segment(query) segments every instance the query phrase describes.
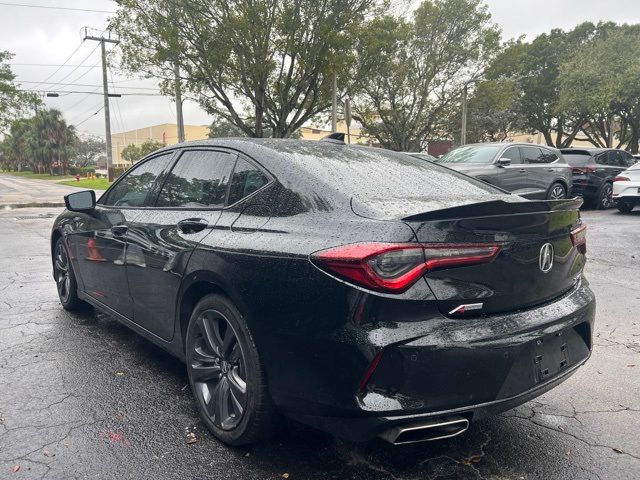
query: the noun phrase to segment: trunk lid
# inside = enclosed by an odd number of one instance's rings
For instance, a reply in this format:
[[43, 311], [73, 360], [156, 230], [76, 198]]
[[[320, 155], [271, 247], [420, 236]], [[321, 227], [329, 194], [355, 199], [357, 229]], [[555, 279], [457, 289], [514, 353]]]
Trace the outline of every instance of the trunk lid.
[[571, 200], [506, 202], [498, 200], [462, 205], [407, 215], [402, 218], [414, 231], [417, 241], [424, 244], [501, 243], [501, 250], [490, 263], [429, 272], [424, 278], [436, 297], [441, 313], [455, 317], [505, 312], [529, 307], [549, 301], [567, 292], [579, 281], [585, 262], [584, 249], [573, 246], [571, 232], [581, 225], [579, 209], [582, 199]]

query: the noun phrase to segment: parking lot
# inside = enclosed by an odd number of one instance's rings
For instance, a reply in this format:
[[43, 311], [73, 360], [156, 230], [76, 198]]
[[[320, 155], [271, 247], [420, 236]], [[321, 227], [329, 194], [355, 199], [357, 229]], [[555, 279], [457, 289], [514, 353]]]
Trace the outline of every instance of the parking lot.
[[[625, 216], [615, 210], [583, 212], [583, 218], [589, 226], [587, 276], [599, 302], [592, 359], [565, 383], [536, 400], [489, 420], [473, 424], [467, 433], [450, 440], [397, 448], [380, 441], [354, 445], [292, 423], [285, 423], [274, 440], [251, 448], [231, 449], [214, 439], [197, 417], [183, 365], [114, 320], [91, 311], [76, 316], [61, 309], [50, 273], [49, 229], [58, 208], [25, 208], [0, 211], [0, 408], [0, 478], [212, 478], [299, 479], [330, 478], [375, 479], [488, 478], [503, 479], [640, 479], [640, 316], [640, 210]], [[195, 433], [195, 443], [187, 443], [189, 433]]]

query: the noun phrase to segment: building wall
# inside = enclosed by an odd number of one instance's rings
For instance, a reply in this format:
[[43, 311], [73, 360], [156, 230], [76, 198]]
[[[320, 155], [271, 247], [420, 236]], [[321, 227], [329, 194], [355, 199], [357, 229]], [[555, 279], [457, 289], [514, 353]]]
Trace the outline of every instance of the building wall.
[[[154, 140], [168, 145], [172, 145], [178, 143], [177, 130], [177, 125], [173, 124], [160, 124], [130, 131], [111, 134], [112, 141], [113, 159], [114, 166], [125, 166], [129, 163], [122, 158], [122, 150], [127, 146], [131, 144], [140, 145], [148, 140]], [[185, 125], [185, 138], [187, 141], [196, 140], [200, 140], [208, 138], [209, 128], [207, 125]]]
[[[113, 163], [115, 167], [121, 167], [128, 166], [129, 162], [125, 161], [122, 157], [122, 152], [125, 147], [131, 144], [140, 145], [148, 140], [154, 140], [168, 145], [172, 145], [178, 143], [176, 124], [161, 124], [134, 130], [112, 134]], [[185, 137], [186, 141], [208, 139], [209, 127], [206, 125], [185, 125]], [[303, 139], [318, 140], [330, 134], [330, 130], [321, 128], [303, 127], [299, 130]], [[361, 134], [361, 128], [350, 128], [351, 143], [365, 144], [370, 145], [374, 143], [372, 138]], [[337, 131], [345, 133], [348, 131], [344, 122], [339, 122], [337, 126]]]

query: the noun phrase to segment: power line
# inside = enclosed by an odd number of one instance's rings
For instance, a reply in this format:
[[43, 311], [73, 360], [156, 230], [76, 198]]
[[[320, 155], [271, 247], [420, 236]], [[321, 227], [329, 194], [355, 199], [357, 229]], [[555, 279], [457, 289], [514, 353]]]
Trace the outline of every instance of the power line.
[[[77, 91], [63, 90], [59, 91], [51, 90], [47, 90], [39, 89], [41, 90], [29, 89], [20, 89], [18, 90], [23, 92], [42, 93], [55, 93], [64, 95], [71, 94], [93, 94], [102, 95], [104, 94], [99, 92], [93, 91]], [[126, 92], [122, 93], [118, 93], [117, 96], [159, 96], [161, 97], [166, 95], [159, 93], [135, 92]], [[116, 94], [113, 95], [116, 96]]]
[[104, 109], [104, 106], [101, 106], [99, 109], [84, 120], [82, 122], [75, 124], [75, 126], [76, 128], [88, 121], [90, 119]]
[[84, 12], [114, 14], [118, 12], [112, 11], [89, 9], [66, 7], [51, 6], [28, 4], [22, 3], [0, 2], [0, 5], [19, 7], [36, 8], [47, 9]]
[[20, 66], [43, 67], [63, 67], [72, 68], [70, 67], [79, 68], [95, 68], [95, 66], [91, 66], [78, 64], [55, 64], [33, 63], [18, 63], [10, 62], [9, 64], [13, 66]]
[[[102, 85], [90, 84], [86, 84], [66, 83], [48, 82], [47, 85], [69, 86], [88, 87], [102, 87]], [[126, 86], [126, 88], [136, 90], [146, 90], [151, 91], [158, 92], [161, 91], [157, 88], [149, 87], [142, 87]], [[19, 83], [40, 83], [35, 81], [34, 81], [18, 80]], [[61, 90], [60, 93], [64, 93]], [[110, 82], [113, 83], [115, 82]]]
[[43, 81], [37, 84], [36, 87], [45, 83], [58, 73], [60, 71], [82, 46], [84, 44], [84, 40], [81, 41], [81, 42], [76, 48], [63, 63], [62, 65], [61, 65], [51, 74]]
[[[57, 83], [60, 84], [66, 79], [74, 73], [80, 67], [76, 67], [70, 71], [65, 74], [62, 78], [58, 79]], [[92, 50], [90, 52], [80, 63], [80, 64], [84, 64], [84, 62], [88, 60], [91, 56], [97, 49], [99, 45], [95, 45], [97, 46]], [[90, 73], [91, 69], [87, 69], [79, 78], [80, 78], [85, 75], [89, 73]], [[96, 67], [99, 63], [99, 62], [95, 64]], [[77, 81], [77, 79], [73, 81]], [[52, 83], [47, 83], [50, 84]]]

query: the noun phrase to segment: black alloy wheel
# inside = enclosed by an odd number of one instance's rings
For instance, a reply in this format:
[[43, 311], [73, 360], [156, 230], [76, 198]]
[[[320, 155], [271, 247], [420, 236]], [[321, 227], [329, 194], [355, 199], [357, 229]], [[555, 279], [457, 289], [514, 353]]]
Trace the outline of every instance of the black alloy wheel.
[[201, 299], [193, 310], [187, 331], [186, 344], [186, 360], [189, 379], [199, 414], [211, 432], [219, 439], [228, 444], [236, 446], [255, 442], [269, 436], [275, 425], [277, 414], [273, 408], [261, 362], [253, 339], [244, 318], [230, 300], [221, 295], [211, 294]]
[[233, 328], [221, 312], [209, 309], [201, 313], [197, 319], [196, 326], [197, 331], [190, 362], [191, 374], [195, 388], [195, 393], [203, 404], [214, 425], [223, 430], [229, 430], [235, 428], [241, 420], [246, 407], [247, 396], [246, 373], [246, 362], [243, 352]]
[[606, 209], [610, 208], [613, 204], [613, 196], [612, 184], [607, 182], [602, 186], [598, 200], [597, 209]]
[[63, 238], [59, 238], [54, 249], [54, 276], [59, 297], [62, 306], [67, 310], [75, 310], [80, 306], [81, 302], [77, 296], [77, 284], [66, 245]]
[[548, 199], [553, 200], [558, 200], [563, 199], [567, 196], [565, 187], [562, 184], [558, 183], [554, 183], [551, 187], [548, 194]]

